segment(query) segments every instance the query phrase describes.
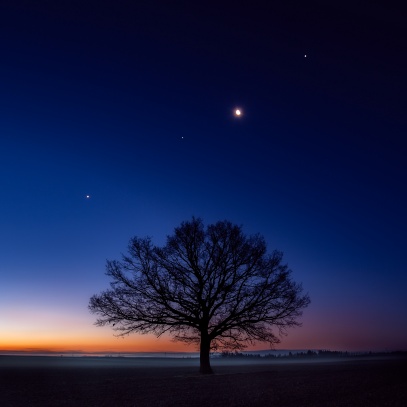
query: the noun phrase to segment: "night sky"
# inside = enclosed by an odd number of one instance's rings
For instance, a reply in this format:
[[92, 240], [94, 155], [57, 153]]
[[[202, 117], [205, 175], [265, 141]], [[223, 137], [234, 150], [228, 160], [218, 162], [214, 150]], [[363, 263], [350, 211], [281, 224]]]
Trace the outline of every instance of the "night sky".
[[[160, 338], [133, 335], [124, 339], [115, 338], [111, 329], [94, 327], [95, 318], [86, 308], [90, 297], [108, 287], [109, 279], [104, 275], [106, 259], [119, 259], [132, 236], [152, 236], [155, 244], [163, 244], [167, 235], [184, 220], [196, 215], [208, 223], [226, 219], [242, 226], [245, 234], [262, 233], [271, 249], [282, 250], [295, 281], [301, 282], [313, 301], [302, 316], [303, 327], [290, 330], [278, 349], [407, 350], [406, 188], [407, 82], [407, 16], [387, 2], [347, 1], [192, 2], [126, 1], [8, 1], [0, 3], [0, 350], [162, 351], [195, 349]], [[233, 115], [235, 108], [243, 110], [240, 118]]]

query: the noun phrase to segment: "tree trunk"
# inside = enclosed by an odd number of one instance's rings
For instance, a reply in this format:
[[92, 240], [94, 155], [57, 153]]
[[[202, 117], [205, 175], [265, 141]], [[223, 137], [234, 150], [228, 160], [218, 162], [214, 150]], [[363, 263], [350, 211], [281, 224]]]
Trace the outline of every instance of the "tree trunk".
[[214, 372], [213, 371], [210, 365], [210, 340], [207, 332], [201, 332], [200, 353], [200, 373], [203, 374], [211, 374]]

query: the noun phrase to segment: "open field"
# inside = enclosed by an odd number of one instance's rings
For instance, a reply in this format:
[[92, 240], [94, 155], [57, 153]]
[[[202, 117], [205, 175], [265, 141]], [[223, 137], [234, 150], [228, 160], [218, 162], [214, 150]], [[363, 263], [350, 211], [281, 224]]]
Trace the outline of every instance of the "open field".
[[407, 406], [407, 357], [400, 357], [323, 360], [297, 361], [212, 359], [215, 375], [203, 376], [198, 375], [198, 360], [194, 359], [57, 357], [0, 356], [0, 407], [33, 407], [132, 406], [136, 407], [153, 406], [263, 406], [287, 407], [326, 406]]

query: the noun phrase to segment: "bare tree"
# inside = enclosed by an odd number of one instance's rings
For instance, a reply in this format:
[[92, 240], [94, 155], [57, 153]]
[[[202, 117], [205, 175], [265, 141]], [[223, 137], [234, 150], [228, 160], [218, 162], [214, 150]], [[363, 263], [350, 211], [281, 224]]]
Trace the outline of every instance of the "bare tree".
[[302, 295], [302, 286], [291, 280], [289, 267], [282, 264], [282, 253], [277, 250], [268, 255], [264, 239], [261, 235], [245, 236], [240, 227], [224, 221], [204, 227], [202, 220], [193, 217], [192, 221], [183, 222], [167, 240], [165, 247], [154, 246], [149, 238], [134, 238], [129, 242], [128, 254], [119, 261], [108, 261], [106, 274], [112, 278], [111, 288], [90, 298], [89, 310], [100, 316], [95, 323], [99, 326], [111, 324], [120, 336], [132, 333], [153, 333], [159, 336], [168, 331], [176, 341], [200, 344], [200, 373], [211, 373], [210, 349], [243, 349], [248, 343], [267, 342], [272, 346], [280, 341], [279, 336], [286, 333], [286, 328], [301, 325], [296, 321], [310, 301], [309, 295]]

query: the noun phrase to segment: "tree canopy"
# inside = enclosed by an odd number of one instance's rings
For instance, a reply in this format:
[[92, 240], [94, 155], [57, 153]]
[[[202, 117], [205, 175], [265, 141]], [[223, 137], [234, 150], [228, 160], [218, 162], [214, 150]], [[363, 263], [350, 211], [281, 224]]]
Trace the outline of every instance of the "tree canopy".
[[111, 288], [90, 299], [89, 310], [99, 316], [96, 322], [98, 326], [111, 325], [119, 335], [134, 333], [153, 333], [159, 336], [167, 332], [173, 336], [174, 340], [198, 344], [200, 349], [200, 372], [212, 373], [209, 356], [211, 350], [225, 349], [232, 350], [242, 349], [250, 343], [265, 342], [272, 346], [280, 341], [280, 336], [286, 333], [286, 328], [300, 325], [298, 319], [310, 301], [309, 295], [302, 293], [302, 286], [291, 279], [291, 270], [282, 263], [282, 253], [276, 250], [268, 254], [264, 238], [260, 235], [245, 236], [241, 227], [226, 220], [205, 227], [202, 220], [194, 218], [176, 228], [163, 247], [155, 246], [150, 238], [134, 238], [130, 240], [127, 254], [120, 260], [107, 261], [106, 274], [112, 279]]

